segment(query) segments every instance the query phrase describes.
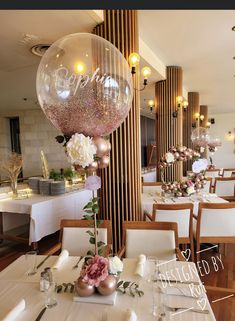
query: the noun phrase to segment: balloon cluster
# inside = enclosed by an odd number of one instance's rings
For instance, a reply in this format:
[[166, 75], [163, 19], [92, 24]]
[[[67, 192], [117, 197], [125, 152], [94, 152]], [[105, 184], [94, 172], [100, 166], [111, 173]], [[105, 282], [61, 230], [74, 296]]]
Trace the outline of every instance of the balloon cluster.
[[163, 191], [170, 194], [174, 194], [176, 197], [187, 196], [196, 192], [199, 192], [201, 188], [203, 188], [207, 181], [203, 173], [192, 173], [188, 178], [188, 180], [180, 182], [164, 182], [164, 168], [170, 167], [174, 164], [179, 161], [187, 161], [192, 159], [195, 160], [200, 157], [200, 153], [184, 146], [178, 146], [176, 147], [174, 146], [169, 149], [169, 151], [161, 157], [160, 161], [158, 166], [161, 172], [161, 178], [163, 183], [161, 187]]
[[197, 152], [191, 149], [184, 146], [178, 146], [176, 147], [171, 147], [167, 153], [161, 157], [159, 164], [159, 169], [161, 170], [168, 167], [171, 167], [175, 162], [180, 161], [185, 161], [200, 157], [200, 153]]
[[210, 138], [209, 133], [209, 132], [206, 128], [202, 127], [198, 127], [192, 131], [191, 138], [193, 145], [193, 147], [199, 150], [206, 148], [208, 144]]
[[83, 166], [76, 165], [74, 166], [77, 171], [96, 171], [98, 168], [101, 169], [108, 167], [110, 161], [109, 154], [111, 150], [111, 146], [110, 142], [102, 137], [98, 136], [96, 138], [95, 136], [92, 140], [95, 145], [97, 149], [94, 161], [88, 166], [85, 168], [81, 167]]

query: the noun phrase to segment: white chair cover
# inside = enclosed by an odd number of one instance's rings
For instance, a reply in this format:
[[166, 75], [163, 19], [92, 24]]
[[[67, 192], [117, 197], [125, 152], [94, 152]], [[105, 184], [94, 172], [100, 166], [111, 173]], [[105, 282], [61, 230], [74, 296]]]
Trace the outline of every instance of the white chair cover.
[[[93, 232], [93, 228], [87, 227], [64, 227], [63, 230], [62, 246], [62, 250], [64, 249], [68, 250], [69, 254], [72, 256], [83, 256], [87, 254], [88, 250], [93, 250], [94, 252], [94, 246], [89, 243], [89, 239], [90, 237], [88, 233], [85, 232], [89, 230], [89, 231]], [[107, 243], [107, 229], [105, 228], [98, 228], [97, 242], [98, 241], [103, 241], [106, 245]]]
[[170, 260], [176, 258], [175, 251], [176, 246], [175, 241], [175, 236], [174, 231], [168, 230], [155, 230], [133, 229], [126, 229], [126, 251], [125, 253], [127, 258], [137, 258], [141, 254], [148, 256], [154, 256], [162, 260]]
[[189, 231], [190, 213], [190, 209], [176, 210], [168, 210], [158, 209], [156, 212], [155, 221], [160, 222], [158, 221], [165, 222], [176, 222], [178, 225], [178, 236], [181, 237], [189, 237]]
[[235, 177], [234, 180], [224, 180], [226, 181], [218, 180], [216, 181], [215, 192], [218, 196], [235, 196]]
[[143, 184], [143, 193], [161, 193], [162, 191], [160, 184], [159, 186], [144, 186]]

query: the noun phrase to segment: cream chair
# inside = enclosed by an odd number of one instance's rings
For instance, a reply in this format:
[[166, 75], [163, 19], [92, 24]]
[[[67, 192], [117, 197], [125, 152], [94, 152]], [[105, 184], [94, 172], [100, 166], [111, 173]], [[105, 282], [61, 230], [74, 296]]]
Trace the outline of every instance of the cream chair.
[[199, 204], [199, 208], [198, 217], [194, 216], [195, 220], [195, 223], [193, 228], [194, 236], [196, 239], [196, 247], [197, 261], [200, 260], [200, 243], [215, 243], [222, 244], [231, 243], [235, 243], [235, 202], [232, 203], [219, 203], [221, 204], [201, 203]]
[[163, 222], [176, 222], [178, 227], [178, 240], [179, 244], [183, 244], [186, 245], [190, 244], [191, 254], [191, 258], [193, 262], [194, 258], [194, 254], [193, 231], [193, 203], [182, 203], [180, 204], [153, 204], [153, 209], [152, 216], [146, 213], [145, 214], [145, 219], [147, 218], [152, 221]]
[[120, 256], [124, 256], [128, 258], [137, 258], [140, 254], [144, 254], [147, 256], [154, 256], [158, 258], [158, 259], [167, 260], [175, 259], [177, 256], [180, 260], [184, 260], [184, 259], [178, 247], [178, 241], [177, 224], [170, 222], [123, 222], [123, 245], [121, 249], [118, 254]]
[[[54, 254], [59, 251], [64, 249], [68, 250], [70, 255], [75, 256], [82, 256], [86, 255], [89, 250], [94, 251], [94, 245], [91, 245], [89, 241], [90, 235], [86, 232], [89, 231], [94, 232], [94, 220], [61, 220], [60, 229], [59, 243], [57, 244], [44, 254]], [[98, 230], [97, 241], [101, 241], [108, 246], [107, 247], [104, 254], [108, 255], [112, 242], [112, 230], [111, 221], [106, 220], [102, 220], [97, 230]]]
[[223, 169], [223, 177], [230, 177], [234, 174], [232, 173], [235, 173], [235, 168], [231, 169], [232, 168], [228, 169]]
[[222, 177], [220, 178], [216, 178], [215, 181], [215, 193], [219, 196], [229, 201], [235, 201], [235, 177]]
[[162, 192], [161, 185], [162, 187], [162, 182], [142, 182], [142, 193], [156, 193], [156, 192], [160, 193]]
[[211, 193], [213, 192], [212, 181], [212, 177], [208, 177], [206, 178], [207, 182], [202, 189], [201, 188], [202, 193]]

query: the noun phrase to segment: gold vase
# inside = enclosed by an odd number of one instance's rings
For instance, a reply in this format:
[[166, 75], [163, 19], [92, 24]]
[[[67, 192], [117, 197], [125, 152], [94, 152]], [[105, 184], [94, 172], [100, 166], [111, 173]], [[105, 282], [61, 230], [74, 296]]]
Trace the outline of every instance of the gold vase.
[[95, 293], [95, 287], [84, 282], [82, 277], [79, 277], [77, 281], [76, 280], [75, 288], [77, 295], [82, 297], [86, 297], [90, 296]]
[[98, 285], [97, 290], [100, 294], [105, 296], [110, 295], [116, 290], [117, 284], [117, 277], [116, 277], [113, 275], [108, 275], [105, 280], [100, 282], [99, 287]]

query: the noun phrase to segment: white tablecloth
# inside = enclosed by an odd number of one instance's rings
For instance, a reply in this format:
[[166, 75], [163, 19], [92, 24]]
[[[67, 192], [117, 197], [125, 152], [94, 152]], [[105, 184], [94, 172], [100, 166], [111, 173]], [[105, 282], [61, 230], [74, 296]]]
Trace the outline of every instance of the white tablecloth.
[[[41, 270], [48, 266], [52, 266], [57, 257], [50, 257], [39, 270], [35, 276], [25, 276], [26, 267], [24, 255], [0, 273], [0, 319], [2, 319], [6, 314], [20, 299], [24, 298], [26, 302], [26, 309], [18, 316], [16, 321], [34, 321], [44, 305], [44, 293], [39, 291], [39, 278]], [[113, 316], [112, 321], [125, 321], [125, 319], [120, 319], [115, 311], [119, 310], [124, 312], [128, 308], [135, 310], [139, 321], [152, 321], [154, 319], [151, 313], [152, 305], [152, 286], [141, 278], [134, 276], [137, 260], [133, 259], [126, 259], [124, 262], [124, 271], [119, 279], [138, 282], [141, 288], [144, 292], [144, 296], [140, 298], [118, 293]], [[62, 321], [101, 321], [102, 314], [104, 309], [112, 309], [113, 307], [98, 304], [94, 304], [73, 302], [73, 294], [61, 292], [57, 296], [58, 305], [51, 309], [47, 309], [41, 320], [42, 321], [49, 321], [53, 320]], [[206, 307], [211, 313], [205, 314], [190, 312], [183, 312], [173, 316], [173, 312], [167, 312], [165, 321], [216, 321], [205, 293], [203, 297], [206, 303]], [[79, 276], [79, 269], [73, 271], [72, 267], [78, 258], [76, 257], [69, 257], [59, 270], [54, 273], [55, 278], [58, 284], [65, 282], [73, 282]], [[168, 295], [163, 297], [165, 298], [165, 302], [168, 306], [193, 307], [200, 309], [196, 299], [177, 295]], [[194, 263], [184, 262], [173, 262], [165, 263], [160, 268], [161, 273], [170, 272], [175, 270], [180, 271], [187, 275], [191, 269], [195, 269]], [[194, 275], [192, 280], [200, 281], [199, 277]], [[38, 263], [42, 260], [44, 256], [38, 256]]]
[[[152, 213], [153, 204], [156, 204], [156, 200], [158, 204], [170, 204], [189, 203], [193, 203], [194, 208], [193, 209], [194, 214], [197, 215], [198, 213], [198, 208], [200, 200], [193, 196], [194, 197], [185, 197], [173, 198], [173, 200], [170, 198], [165, 198], [165, 202], [163, 202], [162, 198], [161, 198], [156, 194], [154, 197], [153, 193], [143, 193], [142, 196], [142, 218], [143, 216], [144, 211], [145, 212], [151, 215]], [[221, 198], [211, 194], [212, 195], [204, 199], [204, 202], [217, 203], [227, 203], [227, 201]]]
[[58, 196], [49, 196], [33, 195], [27, 199], [17, 200], [8, 199], [0, 200], [0, 212], [9, 213], [27, 214], [30, 215], [30, 225], [29, 244], [38, 241], [45, 236], [53, 233], [60, 229], [60, 219], [80, 219], [84, 213], [83, 208], [85, 204], [89, 201], [92, 196], [92, 192], [87, 190], [80, 190], [71, 192]]

